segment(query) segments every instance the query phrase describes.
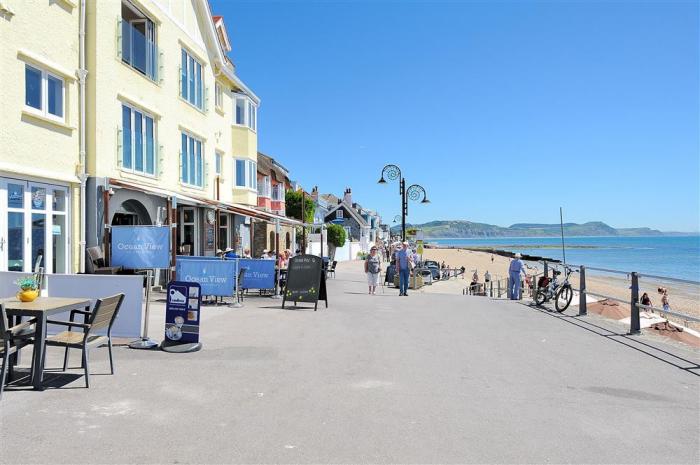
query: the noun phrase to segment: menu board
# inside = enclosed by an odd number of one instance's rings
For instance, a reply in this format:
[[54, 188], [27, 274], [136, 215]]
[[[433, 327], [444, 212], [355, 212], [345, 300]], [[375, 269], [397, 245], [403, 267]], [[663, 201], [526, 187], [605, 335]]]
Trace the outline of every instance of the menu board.
[[313, 303], [315, 312], [319, 300], [325, 300], [326, 308], [328, 305], [325, 274], [322, 269], [322, 258], [314, 255], [299, 255], [290, 259], [288, 266], [286, 286], [283, 293], [283, 303], [282, 308], [285, 308], [285, 302], [290, 301], [296, 303]]
[[201, 287], [199, 283], [180, 281], [171, 281], [167, 287], [167, 294], [165, 324], [165, 338], [168, 343], [174, 344], [199, 343], [199, 331], [201, 299]]

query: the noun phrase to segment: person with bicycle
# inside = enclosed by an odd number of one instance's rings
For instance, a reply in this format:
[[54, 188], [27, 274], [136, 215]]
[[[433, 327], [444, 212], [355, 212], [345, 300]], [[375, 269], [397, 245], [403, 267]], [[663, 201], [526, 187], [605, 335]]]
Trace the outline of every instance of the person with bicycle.
[[522, 255], [520, 253], [516, 253], [513, 260], [510, 262], [509, 269], [508, 298], [511, 300], [519, 300], [520, 296], [521, 278], [521, 274], [526, 276], [525, 265], [521, 259]]

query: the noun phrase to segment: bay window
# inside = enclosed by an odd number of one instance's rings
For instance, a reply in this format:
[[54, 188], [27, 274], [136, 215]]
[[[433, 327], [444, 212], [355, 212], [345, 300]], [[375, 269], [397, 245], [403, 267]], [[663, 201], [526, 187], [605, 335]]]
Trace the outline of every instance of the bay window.
[[238, 94], [234, 97], [235, 111], [235, 124], [241, 126], [246, 126], [252, 130], [257, 132], [257, 105], [250, 100], [247, 96]]
[[65, 103], [64, 93], [65, 87], [63, 79], [42, 69], [27, 64], [25, 67], [25, 103], [26, 109], [33, 113], [36, 113], [48, 118], [60, 121], [64, 121], [64, 101]]
[[234, 175], [235, 183], [235, 187], [246, 188], [253, 190], [258, 190], [257, 179], [257, 162], [246, 159], [235, 159], [235, 171]]
[[262, 197], [271, 198], [271, 180], [270, 176], [264, 176], [261, 181], [258, 185], [258, 196]]
[[272, 200], [277, 201], [285, 201], [285, 199], [284, 184], [279, 183], [272, 187]]
[[202, 142], [198, 139], [193, 137], [188, 134], [183, 132], [181, 135], [181, 182], [190, 186], [203, 187], [203, 163]]
[[153, 118], [149, 115], [141, 111], [124, 104], [122, 106], [122, 140], [121, 167], [125, 170], [147, 175], [155, 176], [155, 167], [156, 163], [155, 154], [155, 127]]

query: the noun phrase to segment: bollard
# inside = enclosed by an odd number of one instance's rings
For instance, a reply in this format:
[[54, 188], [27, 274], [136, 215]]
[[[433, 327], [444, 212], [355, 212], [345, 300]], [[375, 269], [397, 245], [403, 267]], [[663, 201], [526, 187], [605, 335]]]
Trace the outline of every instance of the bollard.
[[498, 298], [502, 297], [501, 296], [501, 280], [499, 279], [497, 283], [497, 290]]
[[632, 272], [631, 275], [631, 306], [630, 335], [640, 334], [640, 313], [638, 305], [639, 301], [639, 281], [637, 272]]
[[493, 297], [493, 281], [490, 281], [490, 286], [489, 295], [492, 299]]
[[587, 315], [586, 283], [585, 274], [585, 266], [581, 265], [579, 270], [580, 274], [580, 279], [579, 286], [580, 290], [579, 301], [579, 311], [578, 315], [583, 316]]
[[512, 289], [512, 285], [510, 281], [510, 277], [509, 276], [506, 280], [507, 289], [506, 290], [506, 297], [507, 299], [511, 299], [512, 295], [511, 296]]
[[548, 276], [548, 265], [547, 261], [544, 261], [544, 277], [547, 278]]

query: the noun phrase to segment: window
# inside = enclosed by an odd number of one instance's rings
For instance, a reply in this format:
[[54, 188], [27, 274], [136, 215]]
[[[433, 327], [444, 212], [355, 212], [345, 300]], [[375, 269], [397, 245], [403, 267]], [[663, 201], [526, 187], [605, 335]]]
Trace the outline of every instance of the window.
[[217, 82], [216, 84], [215, 82], [215, 104], [217, 109], [223, 110], [223, 90], [221, 85]]
[[336, 219], [343, 219], [344, 217], [343, 213], [344, 213], [342, 209], [338, 209], [337, 211], [336, 209]]
[[64, 80], [44, 70], [29, 65], [25, 65], [25, 105], [29, 111], [40, 114], [46, 117], [62, 121], [64, 120]]
[[271, 178], [268, 176], [264, 176], [261, 180], [262, 182], [258, 184], [258, 196], [263, 197], [270, 198], [271, 194]]
[[251, 160], [245, 159], [236, 159], [235, 164], [235, 186], [254, 190], [258, 190], [257, 181], [257, 163]]
[[123, 169], [153, 176], [155, 175], [155, 161], [154, 122], [153, 118], [147, 114], [126, 105], [122, 105], [122, 152], [121, 165]]
[[202, 70], [202, 65], [195, 59], [184, 49], [181, 50], [181, 96], [191, 104], [200, 109], [204, 108], [202, 95], [203, 93]]
[[235, 124], [249, 127], [252, 131], [257, 131], [257, 107], [247, 96], [241, 95], [237, 95], [235, 98]]
[[224, 250], [229, 247], [228, 221], [228, 214], [224, 213], [219, 213], [219, 227], [218, 248]]
[[202, 142], [199, 140], [185, 133], [181, 133], [181, 182], [192, 186], [203, 187], [203, 165]]
[[155, 32], [155, 24], [149, 19], [139, 10], [129, 2], [123, 1], [121, 11], [121, 57], [123, 62], [129, 65], [134, 69], [154, 81], [157, 81], [157, 62], [158, 52], [156, 47]]
[[215, 172], [217, 176], [221, 176], [222, 158], [222, 154], [218, 152], [216, 152], [215, 157]]
[[272, 200], [277, 201], [283, 201], [285, 200], [284, 189], [284, 185], [280, 183], [281, 184], [276, 184], [272, 189]]

